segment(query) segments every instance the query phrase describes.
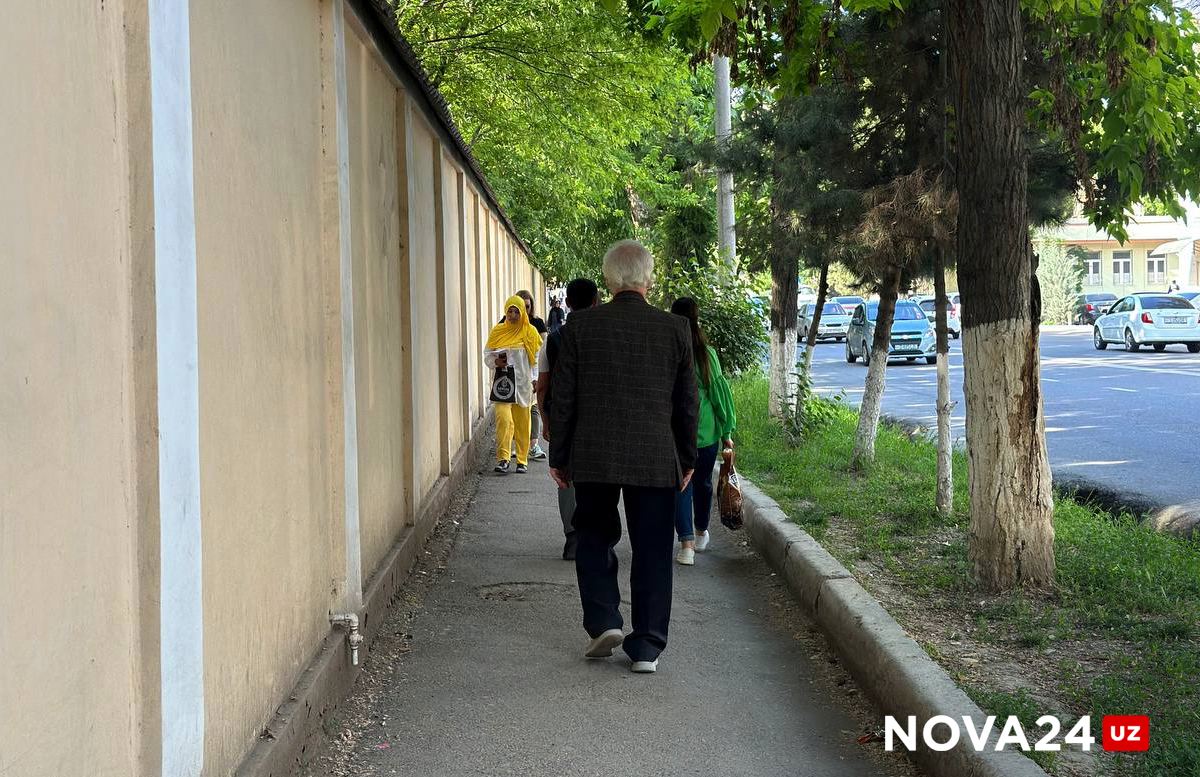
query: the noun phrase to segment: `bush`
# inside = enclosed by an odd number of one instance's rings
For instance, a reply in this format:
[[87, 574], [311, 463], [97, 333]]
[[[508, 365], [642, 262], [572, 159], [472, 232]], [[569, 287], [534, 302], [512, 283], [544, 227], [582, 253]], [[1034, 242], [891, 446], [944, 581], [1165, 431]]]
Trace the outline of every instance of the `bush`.
[[675, 299], [686, 296], [696, 299], [700, 312], [701, 325], [707, 338], [717, 353], [725, 372], [729, 374], [745, 371], [760, 364], [765, 352], [765, 333], [763, 320], [760, 312], [751, 299], [752, 292], [747, 282], [734, 272], [717, 267], [698, 268], [679, 262], [674, 262], [661, 268], [655, 291], [655, 301], [667, 310]]
[[1040, 258], [1037, 272], [1042, 298], [1042, 319], [1044, 324], [1070, 324], [1074, 317], [1076, 298], [1082, 289], [1083, 271], [1082, 259], [1076, 249], [1068, 249], [1060, 239], [1046, 233], [1039, 233], [1034, 236], [1034, 250]]

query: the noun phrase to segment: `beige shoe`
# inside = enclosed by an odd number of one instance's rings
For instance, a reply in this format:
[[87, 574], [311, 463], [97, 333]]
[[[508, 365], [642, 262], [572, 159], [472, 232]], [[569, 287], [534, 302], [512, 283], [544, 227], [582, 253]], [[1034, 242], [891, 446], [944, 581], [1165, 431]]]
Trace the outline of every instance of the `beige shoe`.
[[621, 629], [609, 629], [590, 641], [585, 652], [585, 657], [590, 659], [610, 657], [616, 647], [622, 644], [624, 635]]
[[695, 550], [691, 548], [681, 547], [677, 553], [676, 558], [677, 563], [690, 566], [695, 564]]
[[695, 537], [695, 550], [698, 552], [702, 552], [706, 550], [710, 543], [711, 534], [708, 530], [702, 533], [698, 533]]

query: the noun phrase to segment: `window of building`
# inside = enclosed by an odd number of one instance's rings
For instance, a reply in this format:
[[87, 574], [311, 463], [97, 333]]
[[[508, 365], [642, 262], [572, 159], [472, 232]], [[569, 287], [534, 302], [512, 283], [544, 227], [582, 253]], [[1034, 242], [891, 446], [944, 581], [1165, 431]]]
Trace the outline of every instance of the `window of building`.
[[1113, 254], [1113, 282], [1118, 285], [1132, 285], [1132, 260], [1130, 251], [1115, 251]]
[[1087, 252], [1085, 260], [1085, 271], [1086, 275], [1085, 284], [1094, 286], [1102, 284], [1101, 269], [1101, 254], [1097, 251]]
[[1160, 284], [1166, 281], [1166, 257], [1149, 257], [1147, 261], [1147, 283], [1152, 284]]

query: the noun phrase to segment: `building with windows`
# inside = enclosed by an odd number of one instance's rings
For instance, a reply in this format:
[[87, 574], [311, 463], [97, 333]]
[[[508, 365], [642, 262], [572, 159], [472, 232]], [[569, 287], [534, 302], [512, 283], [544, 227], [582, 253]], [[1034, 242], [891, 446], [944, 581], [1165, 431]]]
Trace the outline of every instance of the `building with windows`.
[[1167, 216], [1138, 215], [1130, 219], [1127, 238], [1123, 244], [1106, 232], [1097, 229], [1082, 217], [1071, 218], [1057, 233], [1067, 245], [1080, 248], [1084, 253], [1083, 293], [1110, 292], [1119, 295], [1148, 290], [1165, 290], [1173, 280], [1183, 288], [1200, 285], [1196, 254], [1193, 247], [1195, 234], [1185, 221]]

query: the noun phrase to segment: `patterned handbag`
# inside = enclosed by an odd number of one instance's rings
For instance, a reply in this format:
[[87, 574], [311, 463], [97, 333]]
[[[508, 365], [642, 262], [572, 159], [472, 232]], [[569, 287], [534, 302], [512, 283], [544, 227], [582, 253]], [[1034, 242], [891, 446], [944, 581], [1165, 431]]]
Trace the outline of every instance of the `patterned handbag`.
[[495, 368], [490, 393], [489, 400], [494, 403], [512, 404], [516, 402], [516, 380], [515, 371], [512, 365]]
[[734, 465], [734, 452], [732, 448], [725, 448], [722, 453], [722, 464], [720, 469], [717, 490], [717, 499], [721, 522], [726, 528], [736, 531], [744, 526], [743, 511], [743, 499], [740, 487], [740, 479]]

